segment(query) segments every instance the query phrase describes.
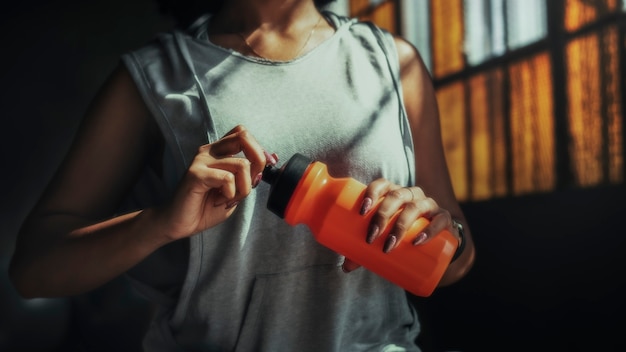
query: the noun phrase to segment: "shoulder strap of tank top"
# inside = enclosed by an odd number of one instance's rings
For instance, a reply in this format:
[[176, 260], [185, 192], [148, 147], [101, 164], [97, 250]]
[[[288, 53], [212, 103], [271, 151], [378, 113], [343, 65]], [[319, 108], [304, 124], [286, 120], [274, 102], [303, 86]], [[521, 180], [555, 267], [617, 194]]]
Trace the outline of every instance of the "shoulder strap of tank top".
[[[398, 58], [395, 52], [395, 48], [393, 36], [388, 32], [384, 31], [372, 22], [368, 21], [364, 21], [371, 29], [375, 36], [380, 47], [385, 55], [388, 68], [391, 74], [395, 90], [399, 105], [399, 124], [401, 131], [409, 172], [409, 178], [411, 185], [415, 185], [415, 170], [414, 147], [410, 127], [408, 121], [408, 117], [403, 102], [403, 98], [401, 92], [401, 86], [399, 69], [393, 69], [399, 66]], [[395, 65], [390, 61], [395, 59]]]
[[178, 30], [177, 29], [174, 33], [175, 42], [180, 54], [193, 77], [196, 86], [198, 90], [199, 99], [201, 100], [201, 105], [204, 116], [205, 125], [207, 132], [207, 142], [210, 143], [217, 141], [219, 138], [216, 131], [211, 114], [205, 91], [196, 73], [195, 67], [192, 60], [184, 33]]

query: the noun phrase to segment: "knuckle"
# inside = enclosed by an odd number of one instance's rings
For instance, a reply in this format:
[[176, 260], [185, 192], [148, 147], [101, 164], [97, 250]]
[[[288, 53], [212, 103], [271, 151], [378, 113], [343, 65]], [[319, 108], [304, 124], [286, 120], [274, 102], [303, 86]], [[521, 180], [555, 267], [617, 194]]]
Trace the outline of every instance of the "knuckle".
[[237, 127], [239, 127], [238, 136], [242, 139], [248, 139], [250, 135], [249, 131], [244, 127], [240, 125]]
[[197, 151], [198, 154], [206, 153], [210, 151], [210, 146], [208, 145], [203, 145], [199, 147]]
[[402, 200], [403, 198], [402, 193], [399, 188], [398, 189], [392, 190], [387, 194], [387, 197], [398, 200]]
[[229, 172], [225, 172], [222, 177], [222, 181], [225, 183], [234, 183], [235, 179], [235, 175]]
[[384, 224], [387, 222], [388, 218], [387, 216], [379, 211], [380, 212], [376, 212], [372, 217], [372, 222], [380, 225]]
[[420, 207], [414, 202], [410, 202], [405, 205], [404, 204], [404, 209], [413, 212], [415, 212], [420, 210]]
[[396, 222], [396, 224], [394, 226], [398, 235], [403, 234], [407, 231], [409, 227], [404, 223], [402, 222]]
[[249, 167], [251, 163], [250, 162], [248, 159], [244, 158], [238, 158], [236, 162], [237, 168], [241, 169], [245, 169]]
[[436, 209], [438, 208], [438, 204], [437, 203], [433, 198], [427, 197], [424, 201], [424, 202], [430, 210], [431, 209]]
[[200, 178], [200, 168], [197, 164], [193, 163], [189, 168], [187, 174], [191, 177], [196, 179]]

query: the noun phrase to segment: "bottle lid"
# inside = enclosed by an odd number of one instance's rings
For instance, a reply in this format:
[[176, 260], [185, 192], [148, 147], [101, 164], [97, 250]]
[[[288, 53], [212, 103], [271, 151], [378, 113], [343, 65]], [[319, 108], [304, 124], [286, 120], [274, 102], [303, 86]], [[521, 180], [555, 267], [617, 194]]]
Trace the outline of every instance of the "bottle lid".
[[262, 180], [270, 184], [270, 191], [267, 203], [267, 208], [279, 217], [284, 218], [286, 208], [299, 182], [305, 173], [308, 167], [313, 161], [301, 154], [295, 153], [281, 169], [271, 165], [266, 166], [262, 174]]

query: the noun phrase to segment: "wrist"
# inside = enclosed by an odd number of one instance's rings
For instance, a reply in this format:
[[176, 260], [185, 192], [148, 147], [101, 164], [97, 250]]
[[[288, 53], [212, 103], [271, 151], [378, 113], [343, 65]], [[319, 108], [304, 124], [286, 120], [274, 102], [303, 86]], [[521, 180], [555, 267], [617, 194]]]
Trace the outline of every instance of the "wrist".
[[168, 230], [167, 223], [164, 219], [164, 215], [162, 209], [156, 207], [152, 208], [147, 208], [143, 210], [138, 214], [137, 221], [135, 224], [138, 232], [144, 234], [142, 237], [142, 241], [149, 242], [153, 246], [157, 248], [174, 241], [176, 239], [171, 236], [171, 232]]

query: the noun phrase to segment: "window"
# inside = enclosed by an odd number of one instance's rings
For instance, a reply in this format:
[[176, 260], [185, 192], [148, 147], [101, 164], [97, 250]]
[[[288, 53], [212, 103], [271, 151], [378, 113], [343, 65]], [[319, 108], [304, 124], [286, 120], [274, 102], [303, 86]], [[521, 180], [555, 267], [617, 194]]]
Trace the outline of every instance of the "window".
[[467, 202], [498, 197], [515, 196], [574, 187], [588, 187], [624, 183], [624, 88], [626, 84], [623, 72], [626, 61], [626, 0], [406, 0], [384, 1], [350, 0], [350, 14], [372, 19], [377, 23], [383, 16], [392, 16], [380, 22], [399, 32], [418, 48], [432, 74], [439, 102], [445, 151], [457, 197]]
[[547, 35], [546, 6], [544, 0], [519, 0], [515, 1], [495, 0], [464, 0], [463, 4], [464, 36], [464, 51], [469, 65], [479, 64], [491, 58], [503, 55], [508, 51], [523, 47], [545, 39]]

